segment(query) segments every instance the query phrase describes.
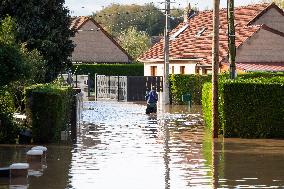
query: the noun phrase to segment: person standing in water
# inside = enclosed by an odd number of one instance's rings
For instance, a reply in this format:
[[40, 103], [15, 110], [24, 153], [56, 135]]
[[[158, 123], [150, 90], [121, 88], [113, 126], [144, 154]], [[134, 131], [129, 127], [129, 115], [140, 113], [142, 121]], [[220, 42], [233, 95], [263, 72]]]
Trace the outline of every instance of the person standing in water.
[[146, 94], [145, 98], [147, 102], [146, 114], [155, 113], [157, 112], [157, 107], [158, 95], [156, 91], [156, 88], [153, 86], [151, 91], [150, 92]]

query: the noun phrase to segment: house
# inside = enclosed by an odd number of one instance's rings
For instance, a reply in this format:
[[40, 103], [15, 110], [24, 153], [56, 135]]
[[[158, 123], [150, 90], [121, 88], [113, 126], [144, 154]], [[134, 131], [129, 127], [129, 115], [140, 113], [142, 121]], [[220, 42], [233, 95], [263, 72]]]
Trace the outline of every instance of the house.
[[[239, 7], [235, 8], [236, 52], [236, 65], [238, 70], [243, 71], [284, 71], [284, 15], [283, 10], [273, 3], [269, 4], [257, 4]], [[187, 19], [170, 32], [170, 62], [169, 64], [170, 74], [208, 74], [212, 72], [211, 66], [212, 58], [213, 15], [213, 11], [206, 11], [186, 13]], [[144, 62], [144, 75], [149, 76], [162, 76], [164, 65], [164, 41], [162, 40], [139, 57], [139, 61]], [[220, 9], [220, 40], [219, 49], [220, 71], [228, 71], [229, 67], [228, 63], [227, 20], [227, 9]]]
[[73, 63], [129, 63], [133, 60], [128, 53], [110, 36], [110, 34], [105, 31], [93, 18], [89, 17], [82, 16], [73, 18], [72, 22], [70, 27], [76, 30], [76, 34], [72, 39], [75, 45], [75, 48], [71, 58]]

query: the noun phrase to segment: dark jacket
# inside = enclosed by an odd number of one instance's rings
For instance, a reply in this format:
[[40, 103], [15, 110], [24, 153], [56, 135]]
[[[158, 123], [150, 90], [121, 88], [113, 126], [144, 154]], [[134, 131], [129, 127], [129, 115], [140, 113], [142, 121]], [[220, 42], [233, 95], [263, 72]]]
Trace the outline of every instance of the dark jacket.
[[157, 103], [158, 99], [158, 95], [155, 90], [151, 90], [145, 97], [147, 101], [147, 103]]

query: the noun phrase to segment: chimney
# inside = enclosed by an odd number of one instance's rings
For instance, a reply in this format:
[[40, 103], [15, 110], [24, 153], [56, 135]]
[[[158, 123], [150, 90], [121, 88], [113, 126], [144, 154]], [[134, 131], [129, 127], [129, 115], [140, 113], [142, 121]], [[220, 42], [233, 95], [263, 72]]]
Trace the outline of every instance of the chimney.
[[190, 2], [186, 8], [185, 7], [184, 16], [184, 22], [188, 22], [190, 19], [194, 17], [196, 13], [195, 12], [191, 7]]

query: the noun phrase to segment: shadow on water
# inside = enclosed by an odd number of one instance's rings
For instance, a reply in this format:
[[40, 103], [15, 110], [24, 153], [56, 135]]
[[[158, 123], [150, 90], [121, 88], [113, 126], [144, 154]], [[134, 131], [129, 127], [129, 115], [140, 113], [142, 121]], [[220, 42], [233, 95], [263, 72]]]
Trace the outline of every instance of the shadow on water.
[[[70, 147], [53, 145], [48, 147], [48, 156], [45, 168], [42, 175], [29, 177], [27, 183], [27, 188], [56, 189], [66, 188], [75, 189], [88, 188], [111, 189], [115, 188], [122, 189], [149, 189], [226, 188], [284, 188], [284, 140], [257, 140], [235, 139], [224, 139], [212, 140], [211, 133], [204, 128], [200, 107], [194, 107], [190, 109], [186, 106], [171, 106], [161, 107], [157, 114], [145, 115], [145, 105], [132, 103], [110, 102], [84, 102], [83, 122], [78, 131], [77, 143]], [[15, 146], [0, 146], [0, 166], [6, 166], [12, 162], [25, 160], [25, 152], [30, 148]], [[0, 189], [9, 187], [9, 181], [0, 178]]]

